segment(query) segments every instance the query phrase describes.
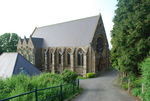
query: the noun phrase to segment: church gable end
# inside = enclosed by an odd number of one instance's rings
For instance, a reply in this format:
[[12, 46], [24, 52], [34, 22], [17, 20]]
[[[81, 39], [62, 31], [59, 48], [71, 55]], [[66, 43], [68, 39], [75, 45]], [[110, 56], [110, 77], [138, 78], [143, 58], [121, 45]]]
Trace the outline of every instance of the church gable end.
[[99, 19], [95, 32], [95, 33], [93, 37], [93, 39], [91, 45], [92, 50], [93, 48], [94, 53], [91, 54], [95, 56], [95, 68], [97, 72], [99, 71], [107, 68], [109, 64], [109, 50], [108, 43], [106, 35], [104, 26], [103, 21], [101, 16], [100, 14]]
[[95, 32], [91, 43], [92, 48], [94, 48], [95, 52], [97, 50], [101, 50], [96, 48], [104, 48], [105, 44], [108, 48], [108, 43], [106, 35], [104, 26], [101, 15], [99, 15], [99, 19], [97, 24]]

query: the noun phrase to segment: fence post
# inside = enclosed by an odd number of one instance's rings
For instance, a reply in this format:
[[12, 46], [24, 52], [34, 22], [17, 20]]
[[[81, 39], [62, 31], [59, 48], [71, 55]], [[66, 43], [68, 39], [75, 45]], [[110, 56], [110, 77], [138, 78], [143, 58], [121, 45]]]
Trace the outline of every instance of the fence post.
[[73, 86], [73, 95], [75, 92], [75, 82], [72, 82]]
[[[142, 82], [142, 84], [141, 91], [143, 95], [144, 92], [144, 84]], [[141, 96], [141, 101], [143, 101], [143, 98]]]
[[60, 101], [63, 101], [63, 92], [62, 87], [63, 85], [61, 83], [60, 88]]
[[35, 89], [35, 100], [38, 101], [38, 97], [37, 90], [37, 86]]
[[79, 79], [78, 78], [77, 82], [78, 80], [77, 85], [79, 91]]
[[130, 79], [128, 79], [128, 93], [130, 90]]
[[142, 95], [144, 92], [144, 84], [142, 82]]

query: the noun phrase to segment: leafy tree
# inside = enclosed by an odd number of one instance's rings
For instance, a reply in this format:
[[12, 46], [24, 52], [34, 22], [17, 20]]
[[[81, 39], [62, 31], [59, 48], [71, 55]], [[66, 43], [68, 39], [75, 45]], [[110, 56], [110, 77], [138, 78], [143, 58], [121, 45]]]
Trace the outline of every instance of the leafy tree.
[[148, 54], [150, 50], [150, 29], [149, 31], [150, 25], [150, 8], [149, 10], [150, 4], [150, 0], [118, 0], [117, 8], [115, 12], [116, 14], [113, 20], [114, 24], [114, 26], [112, 32], [112, 37], [111, 44], [112, 42], [111, 56], [112, 66], [119, 70], [122, 74], [123, 73], [127, 74], [132, 73], [137, 75], [141, 73], [141, 69], [137, 67], [139, 63], [144, 60], [144, 59]]
[[17, 44], [19, 39], [19, 36], [17, 34], [13, 33], [6, 33], [0, 36], [0, 54], [3, 52], [16, 52], [17, 48]]

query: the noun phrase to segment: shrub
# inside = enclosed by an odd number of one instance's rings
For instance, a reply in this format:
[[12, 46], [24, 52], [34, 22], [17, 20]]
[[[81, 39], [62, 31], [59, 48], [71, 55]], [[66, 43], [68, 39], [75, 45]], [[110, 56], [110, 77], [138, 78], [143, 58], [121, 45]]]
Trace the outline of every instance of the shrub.
[[94, 73], [87, 73], [86, 76], [88, 78], [92, 78], [96, 77], [96, 74]]
[[128, 77], [124, 77], [120, 79], [122, 79], [122, 82], [126, 82], [127, 83], [129, 78]]
[[127, 81], [126, 79], [127, 83], [129, 79], [130, 81], [130, 86], [131, 90], [133, 88], [141, 88], [141, 77], [139, 76], [138, 78], [137, 76], [133, 74], [129, 74], [127, 77]]
[[133, 88], [132, 91], [131, 91], [134, 96], [140, 96], [141, 92], [141, 88]]
[[[63, 86], [63, 91], [65, 91], [64, 99], [65, 99], [75, 94], [76, 92], [73, 93], [71, 86], [72, 87], [73, 87], [71, 83], [66, 83], [66, 81], [74, 81], [78, 75], [75, 73], [67, 70], [63, 72], [63, 76], [60, 74], [42, 73], [42, 74], [30, 77], [26, 75], [21, 74], [19, 75], [11, 76], [13, 77], [2, 80], [0, 78], [0, 99], [2, 99], [13, 96], [23, 93], [35, 90], [36, 86], [38, 88], [36, 89], [51, 87], [55, 86], [59, 86], [61, 84], [66, 84], [66, 85]], [[60, 88], [52, 88], [54, 89], [49, 89], [41, 91], [38, 91], [38, 96], [39, 100], [44, 101], [51, 96], [57, 95], [59, 91], [60, 93]], [[10, 101], [35, 101], [35, 95], [36, 94], [32, 93], [30, 94], [16, 98], [15, 98]], [[59, 98], [57, 96], [55, 100], [54, 98], [54, 101], [58, 101]]]
[[73, 72], [70, 70], [64, 70], [62, 73], [62, 79], [65, 81], [63, 82], [71, 83], [69, 82], [74, 82], [77, 78], [78, 75], [74, 72]]
[[[32, 81], [31, 81], [34, 86], [38, 88], [49, 87], [49, 86], [58, 85], [62, 84], [63, 82], [61, 75], [57, 74], [45, 73], [43, 73], [37, 76], [33, 76], [32, 78]], [[41, 81], [43, 82], [38, 82]]]
[[133, 88], [141, 88], [142, 82], [141, 78], [137, 78], [137, 79], [132, 82], [131, 81], [132, 87]]
[[128, 88], [128, 83], [127, 82], [123, 82], [121, 86], [123, 89], [127, 90]]
[[150, 57], [148, 58], [147, 58], [142, 62], [140, 66], [141, 66], [142, 72], [142, 82], [144, 85], [144, 93], [142, 95], [143, 100], [145, 101], [149, 101], [150, 97]]

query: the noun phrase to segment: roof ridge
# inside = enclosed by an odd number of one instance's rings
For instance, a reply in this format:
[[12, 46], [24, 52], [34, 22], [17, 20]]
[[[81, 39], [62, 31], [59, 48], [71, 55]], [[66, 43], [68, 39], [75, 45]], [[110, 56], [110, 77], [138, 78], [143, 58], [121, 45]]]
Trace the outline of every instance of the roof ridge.
[[30, 38], [33, 39], [42, 39], [44, 38], [32, 37]]
[[101, 18], [100, 19], [101, 15], [100, 13], [98, 17], [99, 17], [97, 20], [97, 22], [95, 28], [93, 32], [93, 37], [90, 42], [90, 45], [92, 43], [96, 30], [98, 26], [99, 21]]
[[[44, 27], [53, 26], [61, 24], [68, 23], [81, 20], [92, 18], [101, 16], [99, 14], [98, 13], [98, 15], [86, 17], [72, 20], [62, 22], [49, 25], [42, 26], [40, 27], [36, 27], [36, 29], [43, 28]], [[35, 30], [32, 35], [33, 35], [36, 30]]]
[[13, 75], [15, 68], [18, 58], [18, 54], [20, 54], [16, 52], [17, 55], [15, 61], [13, 68], [14, 68], [12, 72]]

